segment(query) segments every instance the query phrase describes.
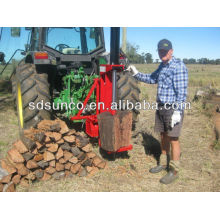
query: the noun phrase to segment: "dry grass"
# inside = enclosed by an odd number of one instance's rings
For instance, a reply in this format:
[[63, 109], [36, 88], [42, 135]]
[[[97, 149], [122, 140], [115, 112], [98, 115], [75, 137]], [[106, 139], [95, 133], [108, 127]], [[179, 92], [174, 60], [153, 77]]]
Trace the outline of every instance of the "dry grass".
[[[107, 169], [101, 171], [94, 176], [89, 178], [80, 178], [76, 176], [58, 181], [52, 180], [35, 183], [28, 188], [17, 187], [17, 191], [109, 191], [191, 191], [220, 191], [220, 151], [210, 148], [213, 138], [213, 127], [212, 122], [202, 111], [202, 102], [192, 103], [191, 110], [186, 110], [182, 132], [180, 139], [182, 152], [180, 178], [169, 186], [159, 184], [159, 180], [166, 172], [153, 175], [149, 173], [149, 169], [157, 163], [153, 155], [159, 148], [159, 139], [158, 134], [154, 133], [153, 129], [154, 125], [154, 116], [155, 112], [152, 110], [142, 110], [140, 114], [140, 119], [133, 134], [132, 141], [134, 149], [129, 154], [131, 158], [127, 159], [118, 158], [116, 161], [109, 161]], [[0, 157], [3, 157], [6, 151], [11, 144], [18, 136], [17, 126], [14, 124], [16, 119], [10, 99], [4, 103], [4, 110], [0, 110], [0, 140], [3, 145], [2, 147], [0, 143]], [[140, 88], [142, 92], [141, 96], [149, 101], [155, 101], [156, 95], [156, 86], [140, 83]], [[143, 71], [151, 71], [155, 69], [155, 65], [144, 65], [137, 68]], [[188, 100], [191, 101], [197, 88], [190, 86]], [[94, 150], [99, 153], [97, 144]]]

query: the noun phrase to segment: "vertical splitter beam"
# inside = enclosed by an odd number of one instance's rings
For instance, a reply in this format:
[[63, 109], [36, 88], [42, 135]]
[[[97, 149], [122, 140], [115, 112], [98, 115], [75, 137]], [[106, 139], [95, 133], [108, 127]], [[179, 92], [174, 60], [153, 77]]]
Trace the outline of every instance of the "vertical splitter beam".
[[[119, 60], [120, 42], [120, 27], [112, 27], [111, 29], [111, 33], [110, 50], [110, 64], [113, 65], [117, 65], [119, 64]], [[116, 75], [117, 71], [115, 70], [113, 70], [112, 75], [112, 102], [115, 102], [116, 100]]]

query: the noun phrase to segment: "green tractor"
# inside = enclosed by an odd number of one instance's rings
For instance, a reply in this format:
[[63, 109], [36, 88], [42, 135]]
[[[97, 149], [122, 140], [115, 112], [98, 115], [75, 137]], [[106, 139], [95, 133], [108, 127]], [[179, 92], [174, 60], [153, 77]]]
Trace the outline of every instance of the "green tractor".
[[[100, 77], [100, 65], [109, 63], [108, 57], [104, 54], [105, 48], [103, 28], [97, 27], [54, 27], [35, 27], [33, 28], [25, 28], [30, 34], [29, 40], [21, 54], [24, 56], [18, 64], [12, 74], [12, 90], [16, 106], [20, 130], [27, 129], [31, 127], [35, 127], [38, 122], [43, 119], [50, 119], [55, 112], [59, 115], [65, 116], [69, 118], [74, 116], [79, 112], [79, 108], [69, 108], [70, 104], [76, 106], [83, 102], [87, 96], [92, 86], [95, 79]], [[140, 91], [137, 85], [137, 81], [133, 78], [129, 72], [123, 71], [116, 74], [116, 100], [128, 100], [134, 103], [139, 102], [139, 95]], [[19, 37], [21, 32], [20, 28], [12, 28], [10, 36]], [[95, 102], [97, 93], [93, 92], [87, 104]], [[137, 121], [139, 112], [133, 108], [133, 117], [134, 123]], [[83, 110], [83, 114], [92, 114], [95, 110], [87, 108]], [[5, 57], [2, 53], [0, 57]]]

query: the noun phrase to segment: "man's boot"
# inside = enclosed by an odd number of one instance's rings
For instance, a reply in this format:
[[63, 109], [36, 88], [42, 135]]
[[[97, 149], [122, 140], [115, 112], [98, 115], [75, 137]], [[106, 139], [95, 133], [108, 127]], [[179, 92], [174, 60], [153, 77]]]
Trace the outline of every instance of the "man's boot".
[[160, 179], [160, 183], [166, 184], [170, 184], [171, 183], [178, 178], [179, 166], [179, 160], [177, 161], [171, 160], [170, 162], [170, 166], [169, 171], [165, 176]]
[[158, 165], [154, 167], [149, 170], [150, 173], [157, 173], [161, 172], [161, 171], [166, 169], [168, 168], [170, 159], [169, 160], [170, 156], [169, 154], [165, 155], [166, 154], [161, 154], [160, 156], [159, 163]]

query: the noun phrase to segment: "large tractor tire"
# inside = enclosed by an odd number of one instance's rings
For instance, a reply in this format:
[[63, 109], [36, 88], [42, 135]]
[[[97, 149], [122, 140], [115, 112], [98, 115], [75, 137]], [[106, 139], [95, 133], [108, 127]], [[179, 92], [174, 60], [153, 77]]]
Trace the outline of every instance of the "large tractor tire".
[[[15, 97], [18, 120], [19, 125], [20, 133], [25, 129], [27, 129], [31, 127], [35, 127], [40, 120], [45, 119], [50, 119], [51, 115], [50, 111], [44, 109], [39, 110], [36, 105], [41, 102], [43, 102], [44, 106], [46, 102], [50, 102], [51, 97], [50, 96], [48, 79], [48, 75], [45, 73], [37, 73], [35, 64], [22, 64], [17, 67], [15, 76], [12, 81], [13, 87], [13, 97]], [[29, 105], [30, 102], [36, 109], [31, 109]]]
[[[138, 86], [138, 81], [132, 76], [130, 72], [126, 71], [125, 72], [117, 74], [117, 93], [116, 91], [117, 96], [117, 100], [118, 104], [120, 99], [122, 101], [126, 103], [127, 103], [127, 99], [130, 103], [131, 101], [135, 107], [135, 105], [136, 102], [140, 102], [139, 96], [140, 94], [140, 90]], [[134, 128], [136, 123], [138, 120], [138, 116], [140, 112], [134, 108], [132, 109], [133, 117], [133, 128]], [[127, 106], [126, 107], [125, 109], [130, 106], [125, 105]]]

